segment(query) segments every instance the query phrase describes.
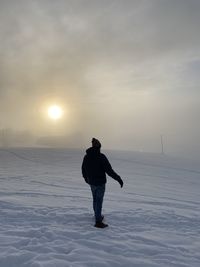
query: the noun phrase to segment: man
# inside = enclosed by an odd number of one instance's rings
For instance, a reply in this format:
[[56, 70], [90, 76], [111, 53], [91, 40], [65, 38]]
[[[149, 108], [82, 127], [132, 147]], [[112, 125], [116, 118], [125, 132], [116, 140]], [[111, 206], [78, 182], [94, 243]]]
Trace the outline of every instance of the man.
[[82, 165], [82, 174], [85, 180], [85, 182], [89, 184], [91, 188], [93, 199], [93, 206], [95, 217], [96, 222], [94, 226], [98, 228], [104, 228], [108, 226], [108, 225], [103, 222], [104, 216], [101, 215], [102, 209], [103, 199], [105, 191], [106, 178], [106, 174], [107, 174], [117, 181], [118, 181], [122, 189], [123, 185], [123, 182], [119, 175], [113, 170], [106, 156], [100, 152], [101, 147], [101, 143], [97, 139], [93, 138], [92, 141], [92, 147], [86, 150], [86, 154], [84, 157]]

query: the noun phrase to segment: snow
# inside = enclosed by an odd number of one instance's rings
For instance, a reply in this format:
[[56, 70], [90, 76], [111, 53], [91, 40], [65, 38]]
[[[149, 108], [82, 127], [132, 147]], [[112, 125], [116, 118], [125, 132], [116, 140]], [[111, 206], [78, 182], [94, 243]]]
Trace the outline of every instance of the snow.
[[92, 208], [91, 191], [82, 178], [80, 168], [84, 152], [79, 150], [51, 149], [15, 149], [0, 149], [0, 267], [117, 267], [168, 267], [200, 267], [200, 163], [181, 159], [173, 158], [163, 155], [139, 153], [110, 151], [105, 152], [115, 170], [120, 174], [124, 181], [124, 188], [120, 188], [119, 184], [111, 178], [108, 179], [104, 204], [104, 215], [109, 227], [105, 229], [95, 229]]

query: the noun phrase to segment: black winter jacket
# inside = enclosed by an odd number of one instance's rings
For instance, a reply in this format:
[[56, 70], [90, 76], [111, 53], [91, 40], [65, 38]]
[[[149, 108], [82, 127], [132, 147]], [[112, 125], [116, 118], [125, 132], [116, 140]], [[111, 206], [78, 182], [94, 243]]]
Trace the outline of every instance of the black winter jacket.
[[121, 180], [120, 176], [116, 173], [115, 173], [110, 164], [106, 156], [100, 152], [100, 149], [95, 147], [90, 147], [90, 148], [86, 150], [86, 154], [84, 157], [82, 165], [82, 174], [86, 182], [91, 185], [102, 185], [106, 183], [106, 174], [107, 174], [119, 182]]

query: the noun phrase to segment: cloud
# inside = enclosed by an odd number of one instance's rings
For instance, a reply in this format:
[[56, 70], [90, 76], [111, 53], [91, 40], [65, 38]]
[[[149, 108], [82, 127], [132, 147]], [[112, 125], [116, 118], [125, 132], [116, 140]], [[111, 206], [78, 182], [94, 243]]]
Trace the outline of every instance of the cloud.
[[[119, 135], [126, 140], [132, 140], [132, 136], [143, 142], [152, 136], [159, 135], [162, 130], [167, 134], [185, 130], [183, 117], [191, 129], [195, 122], [191, 120], [199, 109], [198, 99], [200, 46], [199, 28], [200, 20], [199, 14], [200, 2], [196, 0], [171, 0], [167, 1], [149, 0], [130, 0], [122, 1], [118, 0], [94, 1], [90, 0], [64, 1], [43, 0], [27, 1], [2, 0], [0, 5], [0, 108], [2, 125], [16, 128], [27, 129], [46, 134], [50, 131], [51, 126], [39, 116], [40, 106], [49, 101], [58, 101], [71, 108], [71, 120], [66, 117], [65, 126], [59, 128], [57, 134], [76, 131], [88, 136], [92, 133], [100, 134], [112, 146], [116, 146], [118, 137], [112, 138], [119, 128]], [[130, 141], [128, 146], [134, 148]]]

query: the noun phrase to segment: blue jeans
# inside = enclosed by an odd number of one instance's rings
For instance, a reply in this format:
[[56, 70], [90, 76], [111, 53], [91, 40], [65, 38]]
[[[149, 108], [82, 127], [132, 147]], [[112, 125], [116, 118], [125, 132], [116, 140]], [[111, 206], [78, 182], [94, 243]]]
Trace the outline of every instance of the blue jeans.
[[105, 191], [105, 184], [103, 185], [96, 186], [94, 185], [90, 185], [92, 193], [93, 199], [93, 206], [96, 222], [101, 221], [102, 221], [102, 213], [101, 215], [102, 209], [103, 199]]

